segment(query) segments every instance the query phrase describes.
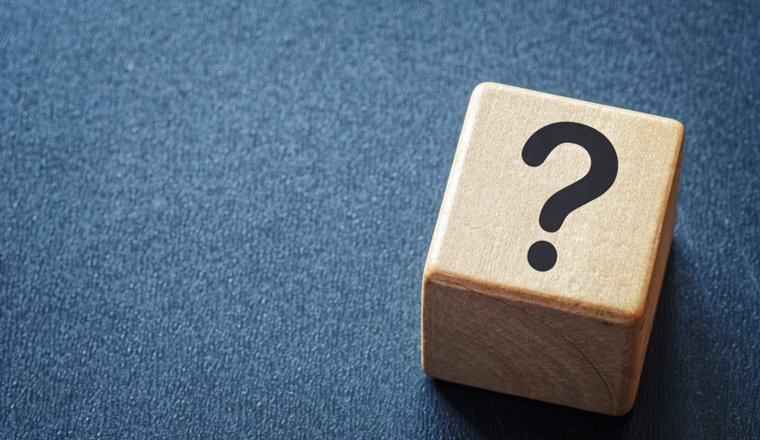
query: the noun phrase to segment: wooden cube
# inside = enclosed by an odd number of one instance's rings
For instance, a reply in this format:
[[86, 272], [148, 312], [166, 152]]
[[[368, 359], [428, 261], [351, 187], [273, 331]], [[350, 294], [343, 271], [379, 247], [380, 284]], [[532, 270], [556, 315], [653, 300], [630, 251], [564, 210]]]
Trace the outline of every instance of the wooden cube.
[[633, 406], [671, 242], [675, 220], [684, 126], [674, 120], [491, 83], [480, 84], [472, 95], [424, 271], [422, 299], [422, 361], [424, 372], [435, 378], [607, 414], [623, 415]]

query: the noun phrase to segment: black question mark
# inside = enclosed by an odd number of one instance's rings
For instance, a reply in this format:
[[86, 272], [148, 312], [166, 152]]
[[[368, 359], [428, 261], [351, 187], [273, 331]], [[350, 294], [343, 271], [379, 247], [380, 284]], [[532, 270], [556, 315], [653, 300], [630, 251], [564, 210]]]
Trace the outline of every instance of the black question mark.
[[[540, 227], [551, 234], [559, 230], [567, 216], [574, 210], [599, 197], [607, 191], [615, 181], [618, 169], [618, 160], [616, 152], [610, 141], [601, 133], [595, 129], [583, 124], [571, 122], [558, 122], [546, 126], [535, 132], [528, 140], [522, 150], [522, 157], [525, 163], [532, 167], [540, 166], [556, 147], [564, 143], [573, 143], [582, 147], [590, 154], [591, 164], [589, 172], [581, 179], [551, 196], [544, 205], [539, 218]], [[555, 265], [557, 258], [556, 248], [548, 241], [537, 241], [528, 250], [528, 262], [535, 270], [543, 272], [551, 269]]]

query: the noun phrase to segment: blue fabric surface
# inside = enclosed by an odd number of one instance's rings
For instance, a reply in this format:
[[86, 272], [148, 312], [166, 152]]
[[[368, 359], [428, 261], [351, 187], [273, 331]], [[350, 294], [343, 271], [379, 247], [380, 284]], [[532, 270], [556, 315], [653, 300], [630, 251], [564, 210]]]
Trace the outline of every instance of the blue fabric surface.
[[[9, 438], [491, 438], [747, 438], [760, 432], [760, 51], [760, 2], [480, 2], [252, 3], [232, 1], [196, 2], [128, 1], [0, 1], [0, 438]], [[471, 90], [482, 81], [492, 81], [674, 118], [686, 126], [680, 200], [674, 242], [636, 405], [629, 415], [615, 418], [433, 380], [420, 371], [419, 295], [422, 270]]]

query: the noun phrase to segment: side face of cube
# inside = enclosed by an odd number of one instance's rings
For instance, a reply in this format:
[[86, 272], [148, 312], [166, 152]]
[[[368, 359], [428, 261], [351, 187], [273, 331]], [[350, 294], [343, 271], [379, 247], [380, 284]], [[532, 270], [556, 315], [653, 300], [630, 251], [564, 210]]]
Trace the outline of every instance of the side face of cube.
[[[608, 414], [625, 414], [633, 404], [672, 237], [677, 197], [683, 128], [677, 121], [495, 84], [483, 84], [473, 93], [427, 260], [423, 282], [422, 313], [422, 367], [431, 377]], [[607, 188], [565, 214], [557, 228], [546, 227], [544, 215], [549, 198], [600, 170], [607, 173]], [[557, 251], [551, 267], [537, 269], [528, 256], [533, 244], [542, 240]], [[545, 150], [542, 162], [530, 164], [524, 153], [541, 133], [555, 131], [537, 143]], [[601, 142], [614, 151], [614, 173], [609, 170], [613, 161], [596, 147]], [[589, 135], [574, 136], [566, 130], [579, 126]]]
[[423, 300], [423, 369], [430, 376], [449, 381], [486, 389], [607, 414], [625, 413], [631, 407], [635, 393], [627, 379], [635, 362], [631, 355], [637, 332], [635, 327], [611, 324], [592, 318], [578, 316], [511, 299], [507, 296], [491, 296], [439, 281], [428, 279], [424, 287]]

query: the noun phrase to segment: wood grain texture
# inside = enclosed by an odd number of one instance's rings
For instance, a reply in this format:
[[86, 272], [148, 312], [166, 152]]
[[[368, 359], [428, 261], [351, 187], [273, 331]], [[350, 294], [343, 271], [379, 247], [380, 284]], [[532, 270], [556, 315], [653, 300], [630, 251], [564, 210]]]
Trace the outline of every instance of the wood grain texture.
[[[432, 377], [608, 414], [625, 414], [633, 405], [673, 232], [678, 192], [683, 127], [678, 121], [486, 82], [473, 92], [425, 268], [422, 299], [422, 359], [424, 371]], [[526, 141], [539, 129], [555, 122], [576, 122], [599, 130], [613, 145], [618, 157], [618, 176], [607, 192], [568, 215], [559, 231], [550, 233], [542, 229], [537, 218], [549, 196], [585, 176], [592, 162], [583, 147], [567, 143], [556, 148], [542, 165], [530, 168], [520, 156]], [[537, 240], [547, 240], [557, 248], [557, 265], [542, 273], [528, 265], [527, 250]]]

